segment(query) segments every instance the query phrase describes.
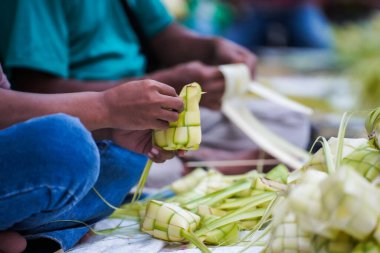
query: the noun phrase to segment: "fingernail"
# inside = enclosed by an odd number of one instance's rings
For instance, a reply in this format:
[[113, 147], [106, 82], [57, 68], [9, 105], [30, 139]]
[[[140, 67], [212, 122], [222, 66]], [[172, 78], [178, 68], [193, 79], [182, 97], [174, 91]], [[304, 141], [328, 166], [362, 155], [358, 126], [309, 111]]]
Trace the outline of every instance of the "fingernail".
[[159, 150], [157, 148], [153, 147], [150, 152], [154, 155], [158, 155], [159, 154]]
[[155, 158], [154, 157], [150, 152], [146, 155], [151, 159]]

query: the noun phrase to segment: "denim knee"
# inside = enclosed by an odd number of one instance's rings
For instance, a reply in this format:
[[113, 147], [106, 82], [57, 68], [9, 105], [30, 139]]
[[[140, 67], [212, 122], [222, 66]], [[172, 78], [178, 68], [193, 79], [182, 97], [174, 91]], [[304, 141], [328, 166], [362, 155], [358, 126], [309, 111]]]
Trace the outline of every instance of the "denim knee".
[[76, 118], [62, 114], [56, 114], [47, 116], [35, 118], [0, 131], [0, 182], [2, 182], [0, 189], [0, 202], [5, 206], [15, 206], [20, 205], [20, 211], [12, 217], [7, 217], [3, 224], [5, 229], [18, 222], [17, 228], [21, 229], [34, 227], [53, 218], [78, 203], [90, 190], [98, 179], [99, 173], [99, 153], [97, 147], [90, 134]]
[[16, 156], [12, 164], [8, 164], [9, 167], [17, 167], [20, 174], [34, 172], [36, 180], [30, 180], [32, 184], [44, 184], [49, 187], [58, 186], [66, 188], [69, 193], [75, 195], [75, 198], [81, 198], [88, 192], [95, 183], [98, 177], [100, 164], [98, 149], [90, 133], [77, 118], [63, 114], [55, 114], [46, 116], [35, 118], [17, 125], [2, 133], [7, 136], [11, 136], [10, 143], [1, 143], [11, 149], [13, 153], [18, 153], [20, 157]]
[[48, 155], [46, 160], [50, 165], [50, 173], [54, 176], [56, 180], [70, 180], [66, 182], [71, 184], [72, 190], [76, 192], [90, 189], [95, 183], [99, 174], [100, 162], [98, 149], [90, 133], [83, 125], [78, 118], [63, 114], [55, 114], [41, 119], [42, 123], [34, 130], [38, 136], [39, 133], [46, 132], [43, 138], [38, 138], [38, 145], [42, 154], [44, 149]]

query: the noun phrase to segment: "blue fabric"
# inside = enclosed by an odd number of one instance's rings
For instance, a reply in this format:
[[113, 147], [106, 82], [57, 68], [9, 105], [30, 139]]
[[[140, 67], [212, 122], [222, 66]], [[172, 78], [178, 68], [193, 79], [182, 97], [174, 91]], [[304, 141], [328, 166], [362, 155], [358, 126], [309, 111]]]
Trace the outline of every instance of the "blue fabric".
[[[145, 71], [146, 59], [141, 53], [138, 39], [127, 18], [120, 0], [2, 0], [0, 11], [0, 56], [5, 57], [5, 68], [10, 69], [15, 67], [28, 68], [37, 70], [65, 78], [70, 78], [84, 80], [118, 80], [126, 77], [143, 75]], [[130, 5], [140, 22], [144, 33], [149, 38], [153, 37], [167, 27], [173, 20], [159, 0], [129, 0]]]
[[121, 204], [130, 190], [137, 182], [147, 161], [146, 157], [121, 148], [108, 141], [103, 141], [95, 144], [90, 134], [83, 126], [78, 119], [62, 114], [57, 114], [33, 119], [13, 126], [0, 132], [0, 231], [5, 230], [19, 231], [30, 239], [38, 237], [46, 237], [51, 238], [59, 242], [65, 250], [70, 248], [89, 230], [79, 223], [63, 222], [58, 220], [76, 220], [91, 224], [111, 214], [113, 210], [103, 203], [91, 188], [95, 187], [110, 203], [117, 206]]
[[227, 38], [239, 44], [251, 49], [255, 49], [259, 46], [265, 46], [266, 32], [270, 25], [277, 23], [283, 25], [287, 34], [289, 46], [322, 49], [328, 49], [332, 47], [333, 43], [333, 38], [331, 30], [325, 17], [319, 8], [312, 4], [304, 4], [299, 6], [291, 8], [274, 9], [267, 9], [247, 8], [245, 12], [226, 30], [225, 35]]

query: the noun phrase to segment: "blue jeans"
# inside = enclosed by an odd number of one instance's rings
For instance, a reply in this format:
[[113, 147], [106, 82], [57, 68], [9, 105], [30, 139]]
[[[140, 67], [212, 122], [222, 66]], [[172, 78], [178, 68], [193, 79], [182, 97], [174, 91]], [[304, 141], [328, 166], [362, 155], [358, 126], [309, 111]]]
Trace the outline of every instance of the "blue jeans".
[[63, 222], [58, 220], [77, 220], [91, 224], [111, 214], [113, 210], [103, 203], [92, 189], [94, 187], [112, 204], [117, 206], [121, 204], [130, 190], [137, 182], [147, 160], [145, 156], [121, 148], [115, 145], [110, 141], [94, 142], [91, 135], [76, 118], [62, 114], [56, 114], [37, 118], [15, 125], [0, 132], [0, 231], [8, 230], [17, 231], [26, 236], [29, 240], [42, 237], [50, 238], [58, 242], [64, 250], [71, 248], [89, 230], [82, 225], [74, 222]]
[[330, 49], [333, 45], [333, 38], [332, 33], [326, 18], [318, 7], [312, 4], [304, 4], [293, 8], [273, 9], [263, 9], [247, 8], [225, 32], [225, 37], [237, 43], [250, 49], [256, 49], [257, 47], [265, 45], [267, 32], [270, 25], [275, 24], [281, 24], [285, 29], [288, 39], [288, 46], [297, 47], [301, 47], [321, 49]]

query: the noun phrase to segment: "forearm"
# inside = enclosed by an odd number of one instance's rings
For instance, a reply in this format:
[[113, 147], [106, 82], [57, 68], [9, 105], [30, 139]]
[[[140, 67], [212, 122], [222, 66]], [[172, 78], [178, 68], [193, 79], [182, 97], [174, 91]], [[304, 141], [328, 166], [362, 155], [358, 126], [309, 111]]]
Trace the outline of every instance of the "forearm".
[[103, 105], [103, 100], [102, 93], [94, 92], [85, 92], [73, 94], [58, 94], [54, 95], [34, 94], [12, 91], [10, 90], [0, 89], [0, 130], [16, 123], [24, 121], [34, 117], [56, 113], [65, 113], [80, 118], [81, 121], [87, 129], [92, 130], [111, 127], [108, 117], [108, 113]]
[[15, 71], [13, 83], [17, 90], [26, 92], [50, 94], [69, 93], [91, 91], [103, 91], [109, 89], [126, 82], [135, 80], [150, 79], [171, 85], [178, 91], [180, 91], [183, 85], [178, 86], [171, 69], [165, 70], [165, 69], [153, 72], [141, 77], [128, 77], [121, 80], [112, 81], [102, 80], [104, 81], [88, 80], [85, 81], [73, 79], [65, 79], [47, 74], [46, 73], [30, 70], [19, 69]]
[[211, 37], [202, 37], [177, 24], [172, 24], [154, 38], [152, 40], [151, 44], [153, 52], [160, 64], [167, 66], [172, 66], [180, 63], [198, 60], [210, 65], [214, 54], [213, 47], [215, 38]]
[[137, 78], [127, 78], [120, 80], [112, 81], [114, 80], [87, 80], [65, 79], [45, 73], [37, 71], [26, 69], [13, 69], [14, 74], [13, 83], [17, 90], [38, 93], [56, 94], [57, 93], [68, 93], [88, 91], [103, 91], [124, 83], [128, 81], [137, 80]]
[[107, 89], [111, 88], [122, 83], [121, 81], [106, 81], [102, 82], [92, 81], [81, 81], [73, 79], [67, 79], [53, 78], [55, 79], [41, 80], [30, 80], [27, 84], [26, 82], [17, 84], [17, 89], [21, 91], [25, 91], [29, 92], [38, 93], [54, 94], [59, 93], [68, 93], [90, 91], [103, 91]]

